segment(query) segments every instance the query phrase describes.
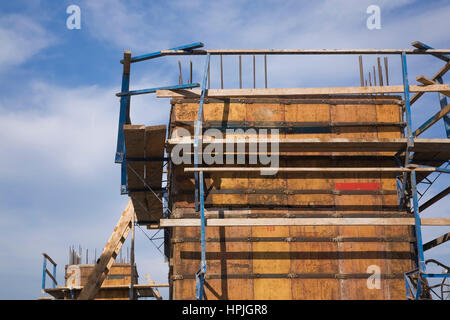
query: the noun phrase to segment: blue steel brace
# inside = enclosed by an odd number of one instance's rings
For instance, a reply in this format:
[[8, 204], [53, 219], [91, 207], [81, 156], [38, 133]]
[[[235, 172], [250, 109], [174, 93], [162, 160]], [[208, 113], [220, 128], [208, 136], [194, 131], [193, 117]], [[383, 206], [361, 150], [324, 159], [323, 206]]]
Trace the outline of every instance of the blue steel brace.
[[[115, 161], [117, 163], [122, 163], [125, 157], [124, 139], [123, 126], [126, 122], [128, 117], [128, 110], [130, 99], [128, 95], [125, 94], [121, 96], [120, 101], [119, 125], [118, 130], [117, 145]], [[123, 69], [121, 93], [126, 93], [129, 91], [130, 73], [130, 64], [131, 52], [125, 50], [124, 54]]]
[[154, 93], [158, 90], [171, 90], [184, 89], [188, 89], [198, 87], [201, 85], [197, 83], [193, 83], [191, 84], [183, 84], [170, 86], [166, 86], [154, 88], [136, 90], [132, 91], [124, 92], [117, 93], [116, 96], [122, 97], [128, 95], [128, 96], [145, 94], [150, 93]]
[[[443, 118], [445, 128], [446, 132], [447, 138], [450, 138], [450, 117], [447, 113]], [[446, 96], [440, 92], [438, 94], [441, 109], [444, 109], [447, 105], [448, 104]], [[441, 76], [440, 76], [436, 78], [436, 82], [440, 84], [443, 84], [443, 80]]]
[[[210, 56], [209, 52], [206, 56], [205, 68], [202, 81], [201, 94], [198, 113], [197, 119], [195, 127], [194, 142], [194, 167], [198, 167], [200, 161], [199, 156], [202, 150], [199, 150], [199, 135], [202, 134], [202, 125], [203, 107], [206, 90], [207, 81], [209, 64], [210, 60]], [[195, 210], [199, 212], [199, 207], [198, 202], [199, 196], [198, 191], [199, 189], [198, 172], [194, 172], [195, 184]]]
[[[134, 57], [131, 58], [131, 63], [142, 61], [159, 57], [160, 57], [165, 55], [160, 51], [156, 52], [155, 52]], [[200, 48], [204, 46], [202, 42], [198, 42], [190, 44], [181, 46], [169, 49], [167, 50], [178, 50], [191, 51], [189, 50]]]
[[[122, 95], [120, 99], [120, 109], [118, 129], [117, 147], [116, 152], [115, 162], [121, 164], [121, 189], [120, 187], [121, 194], [127, 194], [127, 178], [126, 171], [125, 148], [123, 127], [129, 120], [129, 116], [130, 96], [126, 95]], [[131, 52], [125, 50], [124, 54], [122, 83], [121, 92], [124, 93], [129, 91], [130, 73], [130, 64]]]
[[[56, 265], [53, 265], [53, 276], [55, 280], [56, 278]], [[57, 287], [56, 286], [56, 284], [54, 281], [53, 283], [53, 288]]]
[[[199, 271], [196, 276], [196, 296], [198, 300], [202, 300], [204, 295], [204, 279], [206, 272], [206, 263], [205, 226], [204, 203], [204, 185], [203, 172], [200, 172], [195, 175], [196, 191], [195, 197], [196, 205], [196, 209], [198, 212], [198, 196], [200, 199], [201, 227], [201, 266]], [[195, 131], [194, 142], [194, 166], [198, 168], [199, 160], [199, 154], [202, 150], [201, 145], [199, 149], [199, 135], [202, 134], [202, 119], [204, 99], [206, 92], [206, 88], [209, 64], [210, 60], [210, 54], [208, 53], [206, 57], [205, 67], [202, 85], [202, 89]], [[196, 192], [199, 188], [199, 194]]]
[[[417, 261], [419, 273], [425, 273], [425, 263], [424, 256], [422, 239], [421, 230], [421, 223], [419, 213], [419, 208], [417, 192], [416, 185], [416, 174], [413, 169], [411, 172], [411, 184], [413, 199], [413, 205], [415, 222], [415, 226], [417, 257]], [[419, 276], [417, 286], [417, 292], [416, 299], [420, 298], [420, 289], [421, 287], [420, 278]]]
[[[123, 65], [123, 71], [121, 92], [116, 95], [120, 97], [120, 107], [119, 122], [115, 163], [121, 163], [121, 194], [128, 194], [127, 179], [127, 174], [126, 153], [124, 139], [123, 125], [130, 122], [129, 116], [131, 96], [148, 93], [153, 93], [157, 90], [166, 89], [183, 89], [197, 87], [200, 85], [196, 84], [191, 84], [171, 86], [139, 90], [129, 91], [130, 75], [130, 67], [131, 63], [137, 62], [163, 56], [164, 54], [160, 51], [135, 57], [131, 57], [131, 51], [124, 51], [124, 58], [121, 62]], [[199, 42], [181, 46], [170, 49], [168, 50], [184, 50], [188, 52], [190, 50], [203, 47], [203, 43]]]
[[[450, 138], [450, 115], [446, 115], [443, 117], [445, 129], [446, 130], [447, 138]], [[412, 44], [417, 48], [424, 50], [435, 49], [430, 46], [421, 42], [417, 41]], [[446, 105], [447, 107], [447, 97], [440, 92], [438, 94], [440, 102], [441, 109], [443, 109]], [[447, 55], [434, 55], [437, 57], [442, 60], [447, 62], [450, 61], [450, 57]], [[441, 76], [439, 76], [435, 78], [436, 82], [440, 84], [443, 84], [443, 80]]]
[[[410, 174], [411, 189], [413, 200], [413, 206], [415, 222], [415, 229], [417, 257], [417, 263], [420, 273], [425, 273], [425, 268], [421, 230], [421, 225], [416, 184], [416, 174], [413, 169]], [[410, 149], [414, 144], [414, 137], [412, 134], [412, 123], [411, 116], [410, 99], [408, 77], [407, 66], [406, 53], [402, 52], [401, 56], [404, 93], [405, 106], [407, 130], [407, 146], [405, 156], [405, 167], [407, 167], [411, 161], [409, 153]], [[420, 276], [417, 283], [417, 288], [416, 299], [420, 298], [421, 284]], [[406, 173], [403, 177], [402, 194], [402, 201], [406, 188]], [[401, 203], [402, 206], [403, 201]]]
[[404, 278], [405, 283], [406, 295], [407, 299], [410, 299], [411, 297], [410, 291], [410, 287], [408, 281], [407, 275], [405, 273]]
[[45, 256], [44, 255], [43, 266], [42, 285], [42, 290], [44, 293], [45, 288], [46, 276], [46, 264], [47, 260]]
[[[407, 65], [406, 56], [405, 52], [402, 52], [401, 56], [402, 68], [402, 73], [404, 92], [405, 110], [406, 116], [407, 138], [407, 146], [405, 156], [405, 162], [404, 166], [406, 167], [410, 162], [409, 152], [409, 148], [413, 146], [414, 142], [412, 134], [412, 125], [411, 116], [410, 101], [409, 86], [407, 69]], [[401, 191], [400, 205], [400, 209], [404, 208], [403, 207], [404, 200], [406, 188], [407, 178], [407, 174], [403, 172], [403, 179]]]

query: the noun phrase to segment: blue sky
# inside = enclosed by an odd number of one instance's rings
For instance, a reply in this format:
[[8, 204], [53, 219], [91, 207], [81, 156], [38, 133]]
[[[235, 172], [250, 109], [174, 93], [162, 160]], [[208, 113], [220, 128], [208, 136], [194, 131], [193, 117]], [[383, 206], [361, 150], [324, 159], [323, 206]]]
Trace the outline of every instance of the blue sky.
[[[387, 1], [365, 0], [331, 1], [140, 1], [98, 0], [82, 1], [18, 0], [1, 2], [0, 7], [0, 140], [0, 231], [0, 299], [34, 299], [41, 295], [40, 288], [42, 262], [41, 253], [45, 251], [58, 262], [58, 280], [63, 283], [63, 267], [68, 261], [68, 246], [75, 244], [99, 252], [104, 245], [128, 199], [119, 194], [120, 172], [114, 161], [119, 102], [114, 94], [120, 90], [121, 72], [120, 60], [124, 50], [132, 50], [133, 54], [141, 54], [199, 41], [210, 49], [255, 48], [409, 48], [412, 41], [419, 40], [438, 48], [450, 48], [450, 3], [446, 1], [419, 1], [409, 0]], [[359, 85], [357, 57], [269, 57], [269, 87], [298, 87]], [[177, 83], [177, 57], [168, 57], [132, 66], [132, 88], [138, 89]], [[147, 272], [158, 282], [167, 282], [167, 267], [162, 257], [137, 228], [136, 256], [142, 283]], [[170, 106], [167, 100], [159, 100], [151, 96], [140, 96], [133, 99], [131, 116], [134, 123], [147, 125], [166, 123]], [[431, 77], [443, 63], [434, 57], [411, 56], [408, 60], [410, 83], [419, 73]], [[436, 94], [426, 94], [414, 107], [413, 126], [417, 126], [439, 109]], [[236, 58], [224, 57], [225, 88], [238, 87]], [[66, 29], [66, 9], [71, 3], [81, 7], [81, 30]], [[366, 29], [366, 9], [371, 3], [381, 7], [381, 30]], [[448, 198], [423, 213], [426, 217], [448, 216], [450, 202]], [[450, 264], [450, 248], [446, 245], [431, 250], [426, 255]], [[399, 57], [390, 58], [390, 78], [392, 84], [401, 84]], [[194, 81], [198, 82], [203, 58], [180, 58], [187, 74], [189, 59], [194, 62]], [[251, 86], [250, 58], [243, 57], [244, 86]], [[440, 121], [423, 137], [444, 137], [443, 125]], [[426, 196], [434, 194], [449, 184], [449, 177], [441, 177]], [[425, 241], [446, 232], [441, 228], [430, 227], [424, 230]], [[211, 67], [212, 87], [218, 86], [217, 59], [212, 58]], [[258, 85], [263, 86], [262, 60], [258, 60]], [[376, 57], [364, 56], [366, 69], [374, 64]]]

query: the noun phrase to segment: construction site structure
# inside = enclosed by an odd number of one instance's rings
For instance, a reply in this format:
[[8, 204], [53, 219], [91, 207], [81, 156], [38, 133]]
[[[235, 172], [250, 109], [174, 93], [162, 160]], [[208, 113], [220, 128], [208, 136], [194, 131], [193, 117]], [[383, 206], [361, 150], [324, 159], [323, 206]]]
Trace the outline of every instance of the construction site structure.
[[[124, 52], [119, 118], [116, 163], [121, 164], [121, 193], [129, 195], [130, 201], [78, 299], [93, 299], [100, 288], [134, 222], [159, 232], [164, 229], [164, 253], [169, 262], [170, 299], [447, 299], [450, 269], [435, 259], [425, 260], [423, 252], [449, 240], [449, 233], [427, 243], [422, 243], [422, 226], [450, 226], [450, 218], [424, 218], [419, 214], [450, 193], [450, 186], [419, 205], [419, 200], [441, 174], [449, 174], [450, 145], [449, 88], [442, 78], [450, 68], [450, 50], [432, 48], [420, 42], [413, 42], [413, 49], [378, 49], [204, 50], [201, 42], [133, 57], [130, 51]], [[267, 55], [359, 55], [360, 87], [268, 88]], [[205, 56], [201, 84], [193, 82], [192, 61], [189, 66], [188, 84], [183, 82], [181, 62], [179, 84], [155, 88], [130, 90], [131, 64], [165, 56]], [[130, 123], [131, 96], [156, 93], [157, 98], [171, 98], [170, 120], [168, 125], [148, 126]], [[410, 85], [407, 68], [407, 55], [430, 55], [444, 61], [443, 67], [430, 78], [420, 74], [416, 79], [420, 85]], [[412, 126], [412, 106], [425, 92], [438, 92], [440, 110], [415, 130]], [[400, 58], [403, 84], [390, 85], [388, 59], [384, 58], [384, 78], [380, 58], [366, 78], [362, 61], [363, 55], [387, 55]], [[222, 56], [238, 56], [239, 89], [224, 89]], [[242, 83], [242, 55], [253, 56], [253, 88], [245, 89]], [[418, 138], [421, 134], [443, 118], [447, 138]], [[214, 56], [220, 60], [220, 88], [210, 88], [210, 60]], [[256, 88], [256, 56], [264, 56], [264, 88]], [[432, 264], [441, 267], [441, 273], [430, 273], [426, 267]], [[425, 191], [417, 190], [423, 184]]]
[[[76, 299], [83, 300], [123, 300], [143, 298], [151, 298], [162, 299], [157, 287], [168, 287], [168, 284], [156, 284], [147, 273], [146, 278], [147, 284], [138, 284], [138, 276], [137, 269], [134, 259], [134, 229], [135, 215], [132, 203], [130, 201], [115, 227], [113, 232], [102, 253], [98, 259], [95, 254], [93, 263], [89, 264], [88, 252], [86, 249], [86, 263], [82, 265], [82, 253], [81, 246], [78, 253], [74, 248], [70, 248], [69, 259], [69, 264], [65, 266], [65, 282], [64, 286], [58, 286], [56, 278], [56, 262], [44, 252], [42, 284], [42, 292], [50, 295], [56, 299], [72, 300]], [[132, 233], [131, 250], [127, 251], [127, 257], [122, 259], [122, 246], [126, 239], [131, 229]], [[47, 288], [46, 281], [48, 276], [52, 282], [52, 288]], [[51, 263], [53, 267], [53, 273], [47, 269], [47, 262]], [[119, 261], [115, 263], [117, 256]]]
[[[121, 193], [129, 195], [136, 211], [138, 223], [165, 230], [165, 253], [169, 261], [170, 298], [175, 299], [428, 299], [434, 295], [443, 298], [447, 297], [449, 269], [441, 262], [442, 274], [427, 273], [424, 251], [447, 240], [449, 233], [423, 246], [421, 226], [449, 226], [450, 218], [422, 218], [419, 213], [449, 193], [449, 187], [419, 206], [418, 184], [432, 184], [431, 173], [449, 173], [447, 166], [450, 156], [450, 106], [446, 101], [450, 88], [441, 78], [450, 69], [449, 50], [437, 50], [415, 41], [414, 49], [307, 50], [202, 50], [203, 43], [198, 43], [135, 57], [128, 50], [124, 54], [120, 111], [116, 160], [122, 167]], [[359, 59], [361, 85], [356, 87], [310, 88], [268, 88], [267, 55], [319, 55], [323, 54], [394, 55], [401, 59], [403, 85], [390, 85], [387, 56], [384, 78], [380, 58], [369, 79], [365, 78], [361, 55]], [[201, 85], [192, 81], [192, 61], [188, 84], [182, 84], [181, 63], [179, 85], [130, 91], [130, 64], [169, 55], [204, 55], [205, 61]], [[158, 98], [172, 98], [168, 131], [165, 125], [151, 126], [131, 124], [130, 113], [131, 96], [155, 92]], [[446, 63], [431, 79], [421, 75], [416, 79], [422, 85], [409, 85], [406, 55], [432, 55]], [[411, 105], [426, 92], [439, 92], [440, 110], [416, 130], [412, 128]], [[223, 89], [223, 55], [239, 55], [239, 89]], [[242, 55], [253, 55], [253, 89], [242, 89]], [[210, 89], [210, 56], [220, 56], [220, 89]], [[428, 128], [443, 117], [447, 138], [417, 138]], [[255, 88], [255, 55], [264, 55], [265, 88]], [[276, 156], [279, 162], [274, 175], [266, 156]], [[441, 278], [440, 295], [436, 295], [436, 287], [429, 284], [429, 278]], [[206, 153], [213, 156], [209, 162], [202, 158]], [[256, 161], [266, 155], [265, 163]]]

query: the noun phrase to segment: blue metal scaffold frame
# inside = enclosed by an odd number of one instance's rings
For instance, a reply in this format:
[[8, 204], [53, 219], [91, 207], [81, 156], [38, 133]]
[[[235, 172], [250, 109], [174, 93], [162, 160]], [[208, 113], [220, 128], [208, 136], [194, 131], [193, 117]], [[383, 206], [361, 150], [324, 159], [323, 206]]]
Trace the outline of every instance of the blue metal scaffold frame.
[[[52, 281], [52, 288], [56, 288], [57, 283], [56, 276], [56, 269], [57, 265], [46, 253], [42, 253], [43, 257], [43, 265], [42, 284], [42, 292], [45, 292], [46, 286], [46, 280], [47, 274], [49, 277]], [[51, 263], [53, 266], [53, 271], [51, 274], [50, 272], [47, 268], [47, 261]]]
[[[206, 272], [206, 254], [205, 225], [204, 202], [204, 185], [203, 172], [195, 173], [195, 203], [196, 211], [200, 210], [201, 216], [201, 266], [196, 275], [196, 296], [198, 300], [203, 300], [204, 294], [204, 279]], [[201, 94], [194, 138], [194, 167], [198, 167], [200, 158], [202, 152], [201, 143], [199, 136], [202, 132], [203, 105], [207, 89], [206, 87], [207, 83], [210, 58], [210, 54], [207, 54], [205, 64], [201, 90]], [[198, 206], [198, 198], [200, 201], [200, 209]], [[197, 189], [200, 192], [197, 194]]]
[[[123, 65], [123, 70], [121, 92], [116, 94], [120, 99], [120, 105], [117, 144], [115, 162], [121, 164], [121, 194], [128, 194], [127, 179], [126, 151], [125, 148], [123, 126], [130, 123], [130, 106], [131, 96], [151, 93], [155, 93], [157, 90], [168, 89], [186, 89], [199, 87], [199, 83], [184, 84], [153, 88], [130, 91], [130, 71], [131, 63], [147, 60], [163, 56], [161, 51], [135, 57], [131, 57], [131, 52], [125, 50], [124, 55], [124, 59], [121, 61]], [[204, 46], [201, 42], [191, 44], [177, 47], [168, 50], [182, 50], [187, 51]]]
[[[426, 264], [424, 256], [424, 250], [422, 236], [420, 215], [420, 208], [418, 198], [418, 193], [416, 181], [416, 173], [413, 169], [410, 174], [410, 178], [412, 198], [412, 204], [415, 221], [415, 232], [416, 242], [415, 242], [417, 257], [417, 269], [413, 271], [405, 273], [405, 281], [406, 295], [408, 299], [413, 299], [418, 300], [422, 298], [422, 291], [425, 284], [425, 279], [430, 278], [449, 278], [450, 274], [431, 274], [426, 272]], [[405, 166], [408, 166], [413, 158], [409, 151], [410, 146], [414, 146], [414, 140], [418, 135], [422, 133], [441, 118], [443, 118], [447, 138], [450, 138], [450, 118], [447, 113], [443, 115], [439, 112], [427, 120], [414, 131], [412, 131], [411, 112], [409, 89], [406, 54], [403, 51], [401, 55], [402, 67], [402, 73], [404, 89], [405, 111], [407, 119], [407, 128], [408, 144], [405, 156]], [[447, 100], [445, 96], [439, 92], [439, 98], [441, 110], [444, 110], [447, 105]], [[414, 42], [412, 45], [421, 50], [428, 50], [433, 48], [420, 42]], [[448, 63], [450, 60], [447, 55], [437, 54], [432, 55]], [[450, 170], [443, 168], [436, 168], [436, 172], [450, 173]], [[402, 199], [405, 194], [406, 186], [406, 179], [404, 179], [402, 187]], [[414, 287], [411, 282], [411, 275], [416, 277], [417, 282]], [[442, 84], [443, 82], [442, 77], [438, 75], [436, 82]], [[420, 167], [429, 167], [424, 165], [420, 165]]]

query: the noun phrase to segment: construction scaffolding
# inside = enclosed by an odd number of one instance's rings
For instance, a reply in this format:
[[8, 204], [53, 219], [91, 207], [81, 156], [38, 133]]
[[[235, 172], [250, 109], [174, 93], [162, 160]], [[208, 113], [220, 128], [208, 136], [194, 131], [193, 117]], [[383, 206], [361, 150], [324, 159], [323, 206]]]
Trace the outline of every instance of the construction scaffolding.
[[[406, 297], [412, 299], [430, 299], [437, 288], [428, 284], [428, 278], [441, 278], [439, 298], [445, 298], [448, 292], [449, 268], [434, 259], [425, 261], [424, 251], [449, 240], [449, 233], [426, 244], [422, 244], [422, 226], [450, 226], [450, 218], [421, 218], [420, 213], [450, 193], [450, 186], [419, 206], [420, 194], [417, 189], [418, 184], [428, 184], [427, 190], [436, 180], [429, 179], [430, 173], [449, 174], [447, 166], [450, 158], [450, 106], [447, 102], [450, 88], [442, 78], [450, 68], [449, 49], [437, 50], [419, 42], [413, 42], [415, 49], [303, 50], [202, 50], [203, 44], [197, 43], [134, 57], [126, 50], [123, 59], [122, 91], [116, 95], [120, 97], [120, 109], [117, 146], [115, 161], [121, 164], [121, 193], [129, 195], [134, 207], [138, 223], [152, 229], [164, 229], [165, 256], [172, 261], [175, 250], [172, 245], [181, 240], [175, 235], [182, 234], [186, 242], [191, 226], [200, 229], [190, 241], [200, 243], [199, 270], [191, 276], [196, 282], [196, 299], [204, 300], [206, 280], [210, 279], [209, 289], [214, 297], [213, 279], [254, 279], [273, 278], [302, 279], [307, 278], [368, 279], [371, 273], [326, 273], [312, 275], [290, 271], [283, 274], [251, 274], [241, 275], [207, 274], [208, 259], [207, 244], [216, 241], [206, 237], [207, 227], [281, 227], [353, 226], [358, 228], [396, 226], [405, 227], [391, 237], [344, 237], [340, 234], [328, 237], [307, 238], [287, 235], [269, 238], [242, 236], [233, 241], [334, 242], [400, 242], [413, 244], [413, 252], [403, 259], [414, 261], [414, 268], [404, 270], [409, 264], [402, 265], [401, 277], [406, 285]], [[375, 67], [367, 85], [360, 56], [360, 87], [310, 88], [268, 88], [267, 55], [379, 55], [397, 55], [401, 60], [403, 85], [390, 85], [387, 58], [385, 58], [385, 78], [383, 79], [380, 58], [378, 58], [378, 87]], [[281, 164], [302, 164], [291, 166], [279, 166], [276, 171], [286, 179], [299, 174], [315, 174], [331, 181], [353, 174], [361, 179], [356, 182], [334, 182], [334, 189], [285, 188], [281, 185], [263, 189], [247, 187], [221, 190], [214, 185], [214, 178], [221, 180], [227, 175], [233, 179], [272, 172], [272, 167], [251, 165], [237, 166], [209, 164], [203, 166], [202, 155], [207, 146], [225, 155], [220, 146], [233, 145], [232, 156], [244, 155], [245, 160], [252, 155], [251, 143], [256, 142], [272, 146], [276, 144]], [[130, 90], [130, 66], [134, 63], [165, 56], [180, 56], [184, 55], [205, 55], [205, 61], [201, 83], [193, 83], [191, 62], [189, 83], [183, 84], [180, 65], [179, 85], [147, 89]], [[282, 202], [280, 197], [304, 194], [350, 195], [348, 206], [364, 206], [354, 202], [354, 195], [395, 196], [396, 203], [364, 215], [341, 214], [337, 208], [326, 209], [333, 211], [319, 216], [318, 205]], [[345, 112], [336, 116], [343, 119], [291, 121], [287, 115], [282, 119], [272, 116], [286, 111], [289, 105], [303, 105], [352, 106], [374, 105], [384, 112], [391, 113], [390, 120], [375, 117], [373, 122], [345, 119]], [[132, 125], [130, 117], [131, 96], [156, 92], [158, 98], [172, 98], [172, 106], [169, 136], [166, 141], [166, 125], [154, 126]], [[446, 63], [431, 79], [421, 75], [415, 79], [423, 85], [409, 85], [406, 55], [432, 55]], [[425, 92], [438, 92], [441, 110], [416, 129], [412, 128], [411, 107]], [[229, 129], [278, 129], [282, 132], [276, 140], [269, 137], [253, 139], [249, 136], [239, 141], [230, 134], [221, 139], [205, 135], [205, 130], [212, 128], [224, 132]], [[228, 105], [228, 113], [240, 103], [257, 115], [259, 107], [272, 110], [269, 115], [248, 119], [237, 114], [235, 119], [207, 117], [204, 106], [211, 104], [210, 115], [215, 106], [225, 115], [224, 105]], [[239, 89], [224, 89], [222, 55], [239, 55]], [[253, 89], [242, 89], [242, 55], [253, 55]], [[210, 56], [220, 56], [221, 89], [210, 89]], [[447, 139], [417, 138], [440, 119], [444, 121]], [[255, 55], [264, 55], [265, 88], [257, 89], [255, 83]], [[186, 159], [193, 160], [193, 166], [177, 166], [172, 163], [172, 152], [175, 147], [194, 151], [186, 153]], [[190, 278], [186, 275], [175, 274], [171, 263], [171, 298], [190, 298], [185, 295], [174, 296], [174, 281]], [[256, 196], [252, 204], [245, 202], [227, 203], [230, 194]], [[194, 177], [192, 193], [183, 197], [182, 181], [190, 181], [186, 176], [193, 173]], [[355, 127], [378, 134], [354, 137], [350, 134]], [[443, 274], [427, 273], [427, 266], [430, 262], [442, 267]], [[280, 176], [265, 176], [265, 184], [273, 183]], [[180, 200], [188, 204], [185, 210], [179, 210], [176, 204]], [[386, 279], [398, 279], [398, 273], [381, 275]], [[329, 134], [337, 131], [347, 133], [342, 139]], [[206, 203], [205, 198], [224, 196], [216, 204], [213, 199]], [[186, 119], [179, 119], [177, 114], [181, 110], [186, 110]], [[189, 136], [178, 135], [180, 128], [187, 129]], [[393, 181], [394, 189], [386, 189], [384, 183]], [[380, 181], [366, 180], [373, 175], [378, 175]], [[339, 293], [338, 298], [353, 298]], [[194, 208], [188, 209], [192, 198]], [[403, 98], [391, 95], [403, 93]], [[246, 297], [235, 295], [237, 299]]]
[[[89, 263], [88, 249], [86, 252], [86, 263], [82, 265], [82, 251], [80, 245], [78, 253], [72, 246], [69, 251], [69, 264], [65, 266], [65, 284], [57, 287], [56, 272], [56, 263], [44, 252], [42, 286], [42, 293], [47, 293], [56, 299], [73, 300], [134, 300], [140, 298], [151, 298], [162, 299], [157, 287], [168, 287], [168, 284], [157, 284], [146, 274], [148, 284], [138, 284], [138, 275], [134, 257], [134, 236], [135, 214], [131, 201], [129, 201], [103, 251], [98, 259], [95, 250], [93, 263]], [[132, 235], [131, 248], [127, 252], [127, 259], [122, 258], [122, 246], [131, 230]], [[46, 288], [46, 279], [47, 275], [52, 281], [52, 288]], [[47, 261], [53, 265], [53, 274], [47, 270]]]

